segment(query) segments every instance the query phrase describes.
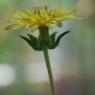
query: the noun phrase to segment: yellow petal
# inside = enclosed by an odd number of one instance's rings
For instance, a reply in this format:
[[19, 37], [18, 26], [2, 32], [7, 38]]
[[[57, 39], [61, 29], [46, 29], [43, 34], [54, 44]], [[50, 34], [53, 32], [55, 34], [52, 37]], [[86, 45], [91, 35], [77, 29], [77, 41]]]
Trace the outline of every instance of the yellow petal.
[[27, 18], [28, 16], [26, 13], [22, 12], [16, 12], [15, 15], [16, 18]]

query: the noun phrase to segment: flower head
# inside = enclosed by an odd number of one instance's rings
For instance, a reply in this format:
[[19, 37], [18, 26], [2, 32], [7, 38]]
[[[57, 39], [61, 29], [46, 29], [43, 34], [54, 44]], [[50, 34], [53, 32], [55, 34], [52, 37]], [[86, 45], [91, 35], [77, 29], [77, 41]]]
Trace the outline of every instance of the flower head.
[[73, 10], [66, 10], [58, 8], [57, 9], [53, 9], [49, 10], [47, 6], [43, 6], [45, 7], [38, 7], [33, 9], [35, 10], [31, 11], [23, 12], [19, 12], [15, 13], [15, 18], [12, 22], [7, 28], [16, 29], [23, 28], [21, 27], [27, 28], [36, 29], [40, 27], [41, 26], [53, 27], [53, 26], [57, 25], [57, 26], [62, 23], [62, 21], [68, 20], [71, 19], [77, 19], [77, 17], [75, 15], [76, 10], [75, 9]]

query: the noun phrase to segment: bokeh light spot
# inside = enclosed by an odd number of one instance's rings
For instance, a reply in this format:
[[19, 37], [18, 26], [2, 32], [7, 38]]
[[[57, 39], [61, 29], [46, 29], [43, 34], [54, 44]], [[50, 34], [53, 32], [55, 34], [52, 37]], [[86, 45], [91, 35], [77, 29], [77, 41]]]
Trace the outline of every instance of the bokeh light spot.
[[16, 76], [14, 68], [12, 66], [5, 64], [0, 64], [0, 86], [8, 86], [10, 85], [14, 82], [15, 78], [15, 74]]

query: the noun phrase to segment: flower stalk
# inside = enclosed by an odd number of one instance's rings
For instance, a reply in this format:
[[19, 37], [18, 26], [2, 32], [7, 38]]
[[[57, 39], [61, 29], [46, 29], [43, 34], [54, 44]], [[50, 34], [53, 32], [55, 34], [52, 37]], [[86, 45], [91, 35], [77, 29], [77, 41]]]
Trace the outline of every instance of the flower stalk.
[[46, 47], [44, 47], [44, 50], [43, 50], [46, 63], [46, 65], [48, 73], [50, 84], [51, 88], [51, 92], [52, 94], [50, 95], [56, 95], [54, 83], [53, 78], [52, 72], [51, 68], [50, 63], [48, 52], [48, 48]]

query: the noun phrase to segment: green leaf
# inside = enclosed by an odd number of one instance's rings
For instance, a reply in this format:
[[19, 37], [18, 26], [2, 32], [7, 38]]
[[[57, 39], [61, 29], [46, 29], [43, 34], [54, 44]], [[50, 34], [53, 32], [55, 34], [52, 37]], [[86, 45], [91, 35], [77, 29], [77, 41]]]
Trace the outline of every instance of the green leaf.
[[24, 40], [31, 46], [32, 42], [31, 44], [31, 40], [25, 37], [20, 35], [20, 37]]
[[49, 44], [49, 49], [53, 49], [53, 48], [55, 44], [55, 37], [57, 32], [53, 32], [55, 33], [51, 34]]
[[[54, 49], [58, 46], [61, 39], [63, 37], [71, 31], [67, 31], [65, 32], [64, 32], [58, 36], [57, 40], [53, 42], [55, 43], [52, 43], [52, 46], [48, 48], [50, 49]], [[55, 37], [55, 36], [54, 35], [54, 37]]]
[[59, 38], [57, 38], [55, 46], [58, 46], [61, 39], [63, 37], [71, 31], [67, 31], [65, 32], [64, 32], [57, 37]]
[[[39, 45], [38, 45], [38, 40], [33, 36], [29, 34], [28, 34], [29, 38], [23, 36], [19, 36], [23, 39], [35, 50], [41, 51], [42, 49], [41, 47], [38, 47]], [[29, 39], [30, 38], [30, 39]]]
[[55, 42], [55, 37], [57, 32], [53, 32], [55, 33], [51, 34], [51, 38], [52, 42]]

